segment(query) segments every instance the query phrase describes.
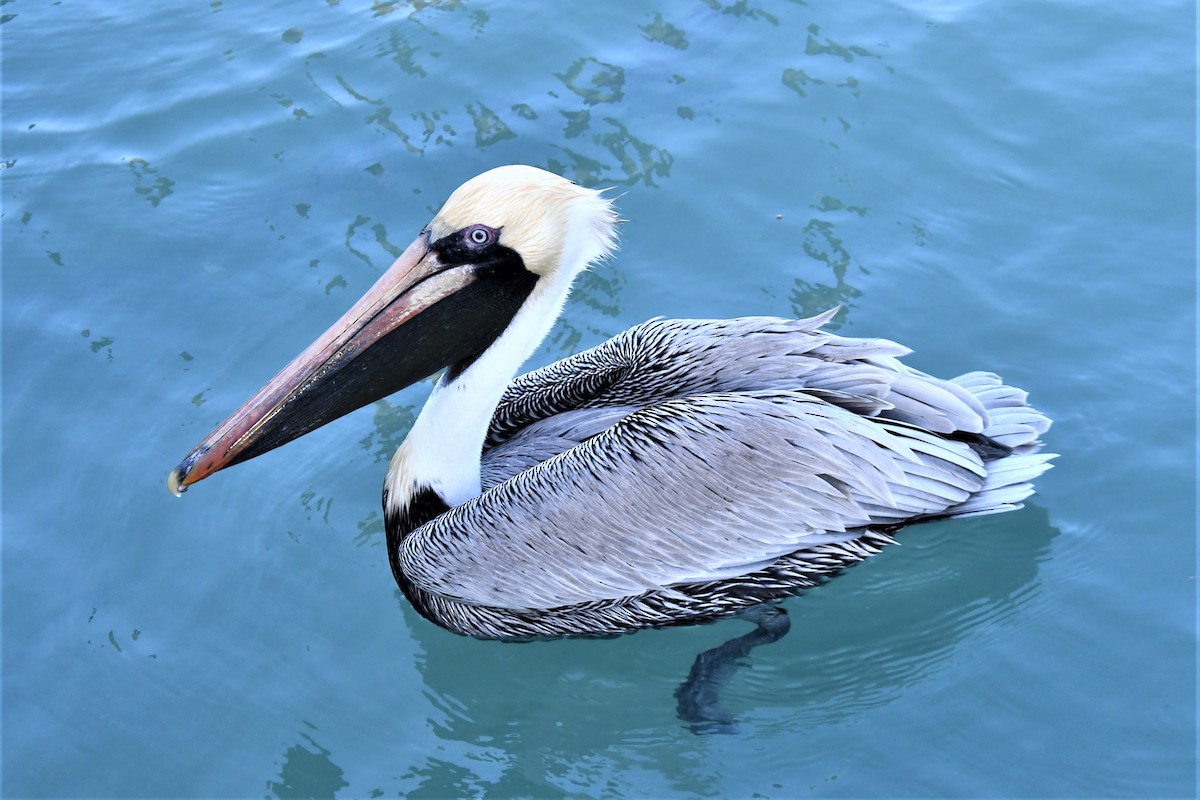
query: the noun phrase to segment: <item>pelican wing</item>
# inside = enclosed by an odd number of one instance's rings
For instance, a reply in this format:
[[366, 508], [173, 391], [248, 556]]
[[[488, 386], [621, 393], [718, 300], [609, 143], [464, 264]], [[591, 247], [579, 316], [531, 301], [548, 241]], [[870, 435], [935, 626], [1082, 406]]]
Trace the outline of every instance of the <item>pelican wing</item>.
[[902, 421], [939, 433], [981, 432], [988, 423], [988, 412], [968, 387], [940, 380], [908, 367], [898, 359], [911, 351], [889, 340], [840, 337], [820, 329], [839, 309], [833, 309], [817, 316], [799, 320], [770, 317], [749, 317], [725, 320], [652, 320], [632, 328], [598, 346], [517, 378], [506, 390], [492, 418], [482, 459], [483, 487], [491, 487], [602, 432], [633, 411], [675, 399], [707, 393], [771, 390], [799, 390], [861, 416]]
[[799, 549], [856, 538], [869, 525], [938, 514], [962, 502], [983, 485], [987, 470], [971, 448], [901, 421], [862, 416], [804, 391], [767, 389], [740, 393], [712, 393], [671, 400], [627, 414], [606, 430], [511, 477], [411, 533], [401, 544], [400, 558], [405, 575], [424, 590], [465, 603], [508, 608], [541, 609], [634, 596], [651, 591], [751, 572]]
[[836, 308], [810, 318], [747, 317], [723, 320], [654, 319], [636, 326], [597, 346], [519, 377], [508, 386], [491, 421], [486, 444], [493, 448], [533, 423], [571, 410], [620, 406], [640, 408], [670, 399], [703, 393], [798, 388], [860, 414], [902, 420], [940, 433], [982, 431], [988, 414], [969, 390], [910, 368], [898, 359], [911, 350], [886, 339], [841, 337], [820, 329], [840, 310]]

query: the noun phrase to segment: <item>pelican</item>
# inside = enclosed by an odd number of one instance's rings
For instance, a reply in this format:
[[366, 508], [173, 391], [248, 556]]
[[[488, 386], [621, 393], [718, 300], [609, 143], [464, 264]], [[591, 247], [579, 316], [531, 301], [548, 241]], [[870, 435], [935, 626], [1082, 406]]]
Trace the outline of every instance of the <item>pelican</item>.
[[462, 185], [371, 289], [336, 323], [199, 444], [168, 476], [176, 495], [215, 472], [266, 452], [444, 369], [413, 427], [389, 464], [383, 488], [388, 559], [399, 587], [421, 615], [453, 632], [486, 639], [604, 636], [738, 615], [807, 589], [883, 548], [905, 524], [1016, 510], [1052, 457], [1038, 451], [1051, 421], [1026, 403], [1026, 393], [983, 371], [943, 381], [903, 364], [908, 349], [888, 340], [837, 336], [823, 329], [838, 309], [806, 319], [650, 320], [592, 349], [515, 378], [558, 318], [577, 274], [614, 252], [618, 217], [603, 194], [528, 165], [488, 170]]

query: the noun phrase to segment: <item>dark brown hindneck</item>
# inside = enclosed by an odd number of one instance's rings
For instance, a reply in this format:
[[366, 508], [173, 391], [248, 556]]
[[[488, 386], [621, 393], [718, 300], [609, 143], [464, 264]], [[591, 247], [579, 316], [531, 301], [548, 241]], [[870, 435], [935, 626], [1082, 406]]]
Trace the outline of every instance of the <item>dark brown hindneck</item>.
[[385, 523], [386, 543], [390, 565], [397, 584], [403, 589], [407, 583], [400, 567], [399, 550], [404, 538], [414, 530], [450, 510], [449, 505], [433, 490], [427, 487], [422, 487], [416, 491], [405, 505], [397, 507], [389, 507], [388, 491], [384, 489], [383, 504], [385, 512]]

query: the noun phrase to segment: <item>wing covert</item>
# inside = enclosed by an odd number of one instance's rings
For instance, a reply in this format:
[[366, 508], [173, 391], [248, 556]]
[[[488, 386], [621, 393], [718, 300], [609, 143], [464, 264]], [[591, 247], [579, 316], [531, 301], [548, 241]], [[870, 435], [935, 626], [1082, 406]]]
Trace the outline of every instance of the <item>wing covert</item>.
[[636, 411], [580, 444], [522, 472], [414, 531], [401, 544], [400, 557], [406, 576], [422, 589], [466, 603], [509, 608], [543, 609], [637, 595], [671, 586], [747, 572], [799, 549], [854, 538], [869, 524], [889, 524], [897, 515], [935, 514], [964, 500], [983, 483], [985, 469], [970, 448], [898, 421], [866, 418], [800, 391], [767, 390], [741, 393], [715, 393], [676, 399]]
[[903, 364], [898, 358], [911, 351], [889, 340], [841, 337], [820, 329], [839, 309], [833, 309], [817, 316], [799, 320], [770, 317], [751, 317], [723, 320], [654, 319], [636, 326], [595, 347], [516, 378], [506, 390], [491, 421], [485, 451], [521, 434], [531, 424], [568, 411], [622, 406], [637, 409], [696, 394], [766, 390], [801, 390], [863, 416], [893, 419], [943, 433], [958, 431], [977, 433], [987, 424], [988, 414], [978, 399], [965, 387], [927, 375]]

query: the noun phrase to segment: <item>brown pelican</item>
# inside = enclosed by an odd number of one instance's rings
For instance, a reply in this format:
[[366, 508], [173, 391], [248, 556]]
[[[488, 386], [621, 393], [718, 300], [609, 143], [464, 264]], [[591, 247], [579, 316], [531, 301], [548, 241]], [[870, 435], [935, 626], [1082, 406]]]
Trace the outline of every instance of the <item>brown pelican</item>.
[[514, 379], [518, 369], [542, 341], [561, 311], [575, 276], [615, 248], [617, 216], [602, 194], [530, 166], [506, 166], [486, 172], [461, 186], [386, 273], [340, 320], [197, 446], [169, 476], [175, 493], [223, 468], [253, 458], [445, 368], [429, 399], [388, 468], [383, 490], [388, 554], [399, 587], [422, 615], [455, 632], [488, 639], [606, 635], [730, 616], [803, 590], [881, 549], [901, 526], [914, 522], [1018, 509], [1052, 456], [1038, 453], [1049, 419], [1026, 404], [1026, 394], [984, 371], [942, 381], [902, 364], [907, 349], [888, 340], [839, 337], [822, 329], [837, 309], [808, 319], [649, 320], [594, 348]]

